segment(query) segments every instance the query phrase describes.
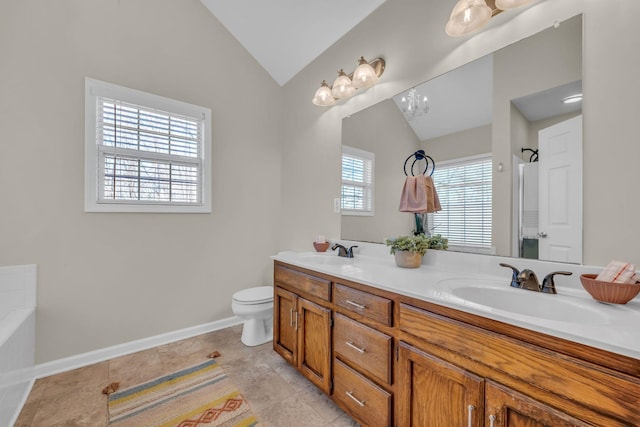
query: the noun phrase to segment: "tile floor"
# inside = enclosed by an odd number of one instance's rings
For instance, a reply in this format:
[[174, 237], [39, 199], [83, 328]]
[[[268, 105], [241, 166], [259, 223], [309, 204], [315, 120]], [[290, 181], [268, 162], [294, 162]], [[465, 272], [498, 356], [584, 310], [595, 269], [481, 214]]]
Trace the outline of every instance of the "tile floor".
[[106, 396], [101, 393], [102, 388], [114, 381], [120, 381], [120, 388], [126, 388], [199, 362], [213, 351], [218, 350], [222, 355], [216, 359], [247, 400], [260, 421], [260, 426], [279, 427], [300, 426], [303, 419], [305, 427], [342, 427], [358, 425], [329, 399], [273, 351], [271, 343], [255, 347], [246, 347], [240, 343], [241, 325], [194, 337], [37, 380], [14, 427], [49, 427], [76, 426], [107, 427], [107, 411]]

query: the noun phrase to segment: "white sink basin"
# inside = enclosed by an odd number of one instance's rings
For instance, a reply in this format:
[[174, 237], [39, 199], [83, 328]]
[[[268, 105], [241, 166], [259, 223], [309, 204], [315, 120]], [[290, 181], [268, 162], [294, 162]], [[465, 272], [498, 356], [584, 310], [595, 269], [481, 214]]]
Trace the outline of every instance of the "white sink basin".
[[543, 320], [562, 322], [586, 324], [603, 324], [607, 322], [607, 315], [601, 311], [589, 305], [589, 301], [585, 301], [570, 296], [539, 293], [527, 290], [510, 287], [508, 279], [501, 283], [491, 280], [464, 278], [458, 279], [445, 279], [439, 282], [437, 287], [452, 296], [451, 301], [474, 307], [483, 310], [497, 312], [501, 311]]
[[354, 258], [340, 257], [334, 254], [322, 254], [311, 253], [307, 254], [302, 254], [299, 259], [304, 262], [326, 265], [342, 265], [349, 264], [353, 262]]

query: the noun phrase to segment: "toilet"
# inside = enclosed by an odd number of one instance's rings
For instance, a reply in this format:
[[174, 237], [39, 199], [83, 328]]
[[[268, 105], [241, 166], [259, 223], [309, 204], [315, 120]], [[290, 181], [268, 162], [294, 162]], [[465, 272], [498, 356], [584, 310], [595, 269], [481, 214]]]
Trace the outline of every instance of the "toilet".
[[247, 346], [256, 346], [273, 340], [273, 302], [274, 288], [271, 286], [261, 286], [245, 289], [237, 292], [233, 295], [232, 302], [232, 310], [235, 315], [244, 321], [241, 342]]

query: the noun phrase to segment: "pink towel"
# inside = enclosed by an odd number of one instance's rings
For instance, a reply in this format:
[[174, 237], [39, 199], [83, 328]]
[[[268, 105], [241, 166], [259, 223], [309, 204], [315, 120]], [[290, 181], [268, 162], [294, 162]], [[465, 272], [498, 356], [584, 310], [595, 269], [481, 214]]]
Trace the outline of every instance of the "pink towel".
[[440, 211], [442, 208], [431, 176], [418, 175], [420, 176], [407, 176], [403, 188], [399, 208], [400, 212], [423, 213], [431, 213]]
[[427, 192], [425, 182], [425, 175], [420, 175], [418, 176], [407, 176], [403, 187], [400, 201], [399, 210], [403, 212], [422, 213], [427, 212]]
[[425, 176], [425, 185], [427, 196], [427, 212], [430, 213], [437, 212], [442, 210], [439, 198], [437, 193], [435, 187], [433, 180], [431, 176]]

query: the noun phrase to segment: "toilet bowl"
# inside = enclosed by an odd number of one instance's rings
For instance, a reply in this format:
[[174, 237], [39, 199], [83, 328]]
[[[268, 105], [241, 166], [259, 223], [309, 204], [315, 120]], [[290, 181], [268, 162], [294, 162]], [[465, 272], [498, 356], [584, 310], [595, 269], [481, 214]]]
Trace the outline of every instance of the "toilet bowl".
[[245, 289], [237, 292], [233, 295], [232, 302], [232, 310], [235, 315], [244, 321], [241, 342], [247, 346], [256, 346], [273, 340], [273, 300], [274, 288], [271, 286], [261, 286]]

